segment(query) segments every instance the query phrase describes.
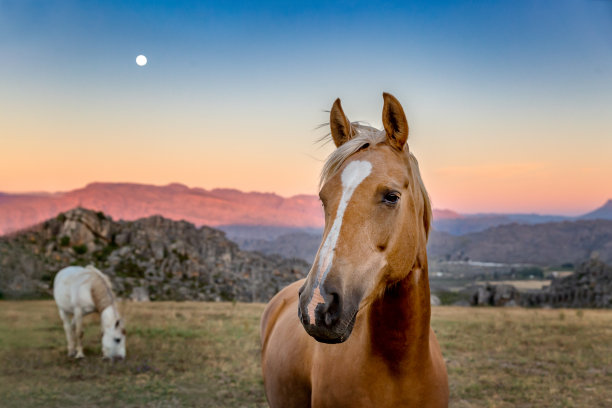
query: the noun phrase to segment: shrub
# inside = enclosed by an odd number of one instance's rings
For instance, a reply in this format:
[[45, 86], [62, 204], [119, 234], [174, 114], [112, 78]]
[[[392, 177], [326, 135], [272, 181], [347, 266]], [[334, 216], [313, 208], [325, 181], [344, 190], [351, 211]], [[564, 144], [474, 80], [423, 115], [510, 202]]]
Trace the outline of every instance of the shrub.
[[118, 248], [118, 245], [114, 244], [115, 243], [111, 243], [106, 246], [100, 250], [96, 251], [94, 254], [95, 259], [101, 262], [102, 262], [106, 261], [108, 257], [114, 250]]
[[69, 246], [70, 242], [70, 237], [66, 236], [62, 236], [60, 239], [60, 245], [64, 247], [65, 247]]
[[86, 253], [88, 249], [86, 245], [82, 244], [80, 245], [75, 245], [72, 247], [74, 251], [77, 255], [82, 255]]
[[128, 258], [129, 259], [123, 259], [116, 265], [115, 270], [116, 276], [121, 277], [126, 277], [145, 278], [145, 270], [136, 263], [132, 259]]

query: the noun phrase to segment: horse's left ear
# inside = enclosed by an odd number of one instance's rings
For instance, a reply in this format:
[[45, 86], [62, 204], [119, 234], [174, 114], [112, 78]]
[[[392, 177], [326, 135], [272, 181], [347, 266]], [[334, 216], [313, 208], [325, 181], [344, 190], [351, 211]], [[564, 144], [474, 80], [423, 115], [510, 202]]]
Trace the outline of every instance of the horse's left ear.
[[117, 330], [120, 326], [121, 321], [119, 318], [116, 322], [115, 327]]
[[384, 128], [386, 132], [388, 141], [392, 146], [401, 151], [404, 147], [408, 138], [409, 129], [406, 117], [402, 107], [398, 100], [392, 95], [387, 93], [383, 93], [384, 103], [382, 117]]

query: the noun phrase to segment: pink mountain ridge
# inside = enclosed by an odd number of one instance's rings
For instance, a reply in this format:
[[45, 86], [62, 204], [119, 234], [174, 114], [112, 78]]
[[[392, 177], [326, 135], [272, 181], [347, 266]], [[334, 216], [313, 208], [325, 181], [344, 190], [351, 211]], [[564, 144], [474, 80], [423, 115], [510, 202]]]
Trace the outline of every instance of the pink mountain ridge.
[[[224, 225], [260, 225], [286, 227], [298, 227], [320, 228], [325, 224], [319, 198], [314, 195], [301, 195], [285, 198], [273, 193], [245, 192], [233, 189], [219, 189], [207, 190], [200, 188], [191, 188], [177, 183], [161, 186], [131, 183], [96, 183], [89, 184], [83, 188], [66, 192], [14, 194], [0, 193], [0, 235], [19, 230], [34, 225], [75, 207], [81, 207], [103, 212], [115, 219], [133, 220], [154, 215], [161, 215], [172, 220], [184, 220], [199, 226], [205, 225], [214, 227]], [[450, 210], [434, 210], [434, 219], [451, 219], [462, 218], [461, 215]]]

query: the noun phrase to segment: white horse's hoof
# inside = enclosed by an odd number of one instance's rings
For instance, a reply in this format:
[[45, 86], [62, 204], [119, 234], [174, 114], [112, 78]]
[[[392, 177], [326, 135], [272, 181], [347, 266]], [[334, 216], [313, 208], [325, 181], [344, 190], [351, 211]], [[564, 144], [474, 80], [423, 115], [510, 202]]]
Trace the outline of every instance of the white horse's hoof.
[[85, 357], [83, 353], [84, 352], [80, 352], [75, 355], [75, 359], [81, 359]]

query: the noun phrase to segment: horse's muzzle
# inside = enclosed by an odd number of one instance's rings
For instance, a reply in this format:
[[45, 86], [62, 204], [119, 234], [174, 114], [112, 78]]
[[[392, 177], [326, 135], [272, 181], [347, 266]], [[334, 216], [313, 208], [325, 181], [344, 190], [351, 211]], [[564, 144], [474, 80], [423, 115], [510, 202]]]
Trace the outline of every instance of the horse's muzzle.
[[311, 299], [306, 299], [303, 287], [300, 291], [300, 298], [298, 308], [298, 316], [306, 332], [316, 340], [323, 343], [333, 344], [345, 342], [351, 334], [356, 318], [356, 308], [347, 310], [343, 310], [343, 302], [341, 297], [337, 292], [322, 290], [320, 292], [323, 302], [318, 303], [314, 309], [314, 313], [308, 313], [308, 309]]

